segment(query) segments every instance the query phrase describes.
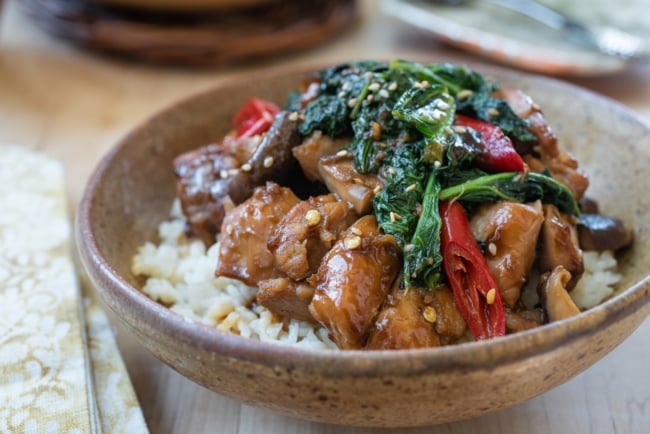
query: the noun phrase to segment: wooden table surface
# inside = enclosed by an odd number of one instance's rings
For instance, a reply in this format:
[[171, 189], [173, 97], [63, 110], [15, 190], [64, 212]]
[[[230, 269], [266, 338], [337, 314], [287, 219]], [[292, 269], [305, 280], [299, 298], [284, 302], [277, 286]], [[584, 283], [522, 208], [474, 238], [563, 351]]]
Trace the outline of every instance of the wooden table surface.
[[[100, 158], [120, 137], [145, 118], [174, 100], [210, 86], [225, 78], [263, 67], [356, 58], [422, 57], [444, 54], [452, 61], [461, 61], [473, 58], [445, 47], [380, 14], [370, 0], [360, 2], [360, 22], [344, 34], [317, 49], [253, 65], [198, 70], [144, 65], [101, 56], [78, 49], [41, 31], [21, 10], [16, 1], [6, 4], [0, 27], [0, 143], [12, 143], [45, 151], [65, 164], [71, 213], [80, 199], [86, 179]], [[593, 367], [552, 391], [515, 407], [472, 420], [432, 427], [392, 431], [408, 433], [650, 433], [650, 321], [646, 321], [629, 339]], [[245, 405], [208, 391], [187, 380], [160, 362], [143, 349], [116, 323], [117, 338], [149, 427], [153, 433], [369, 433], [381, 430], [365, 430], [313, 423], [289, 418]], [[650, 67], [640, 65], [615, 76], [569, 80], [620, 101], [650, 121]]]

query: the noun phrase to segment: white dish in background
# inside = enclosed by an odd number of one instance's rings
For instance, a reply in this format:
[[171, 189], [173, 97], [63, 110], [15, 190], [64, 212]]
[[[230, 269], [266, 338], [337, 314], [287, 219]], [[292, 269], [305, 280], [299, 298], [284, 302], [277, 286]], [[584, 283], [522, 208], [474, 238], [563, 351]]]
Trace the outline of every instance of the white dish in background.
[[[554, 75], [604, 75], [621, 71], [629, 67], [634, 61], [609, 56], [580, 46], [568, 40], [565, 35], [527, 17], [489, 2], [476, 1], [466, 6], [447, 6], [439, 4], [432, 0], [381, 0], [380, 5], [383, 12], [431, 34], [438, 39], [446, 43], [508, 65], [531, 71]], [[617, 8], [612, 8], [612, 2], [598, 0], [588, 1], [546, 0], [542, 2], [566, 13], [580, 21], [595, 25], [610, 25], [650, 39], [650, 0], [627, 0]]]

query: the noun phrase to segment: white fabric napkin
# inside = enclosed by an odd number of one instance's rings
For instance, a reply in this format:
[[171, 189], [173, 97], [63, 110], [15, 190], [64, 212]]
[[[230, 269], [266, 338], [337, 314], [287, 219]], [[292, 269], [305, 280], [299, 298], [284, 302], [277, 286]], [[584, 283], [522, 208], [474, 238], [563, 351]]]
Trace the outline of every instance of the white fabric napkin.
[[90, 297], [83, 298], [71, 254], [71, 226], [66, 207], [63, 168], [59, 162], [39, 153], [16, 146], [0, 146], [0, 433], [26, 432], [55, 434], [116, 433], [140, 434], [148, 432], [131, 383], [115, 342], [107, 317]]

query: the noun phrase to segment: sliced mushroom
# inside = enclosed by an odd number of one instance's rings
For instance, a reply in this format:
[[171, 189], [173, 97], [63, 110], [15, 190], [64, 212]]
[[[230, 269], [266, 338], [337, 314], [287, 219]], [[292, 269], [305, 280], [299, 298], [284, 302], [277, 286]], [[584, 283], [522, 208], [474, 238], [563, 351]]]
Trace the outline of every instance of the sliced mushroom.
[[372, 209], [372, 202], [376, 194], [381, 188], [383, 184], [376, 175], [368, 174], [363, 175], [358, 173], [354, 167], [353, 157], [351, 153], [347, 153], [343, 155], [336, 154], [320, 158], [318, 170], [321, 177], [329, 190], [338, 195], [341, 199], [350, 203], [360, 215], [368, 214]]
[[571, 273], [561, 266], [557, 266], [551, 272], [542, 274], [538, 288], [540, 299], [545, 312], [548, 322], [560, 320], [574, 316], [580, 313], [579, 309], [571, 298], [566, 288], [568, 283], [572, 278]]
[[232, 156], [228, 158], [222, 156], [224, 149], [216, 149], [206, 148], [197, 154], [201, 158], [194, 158], [192, 153], [184, 154], [178, 157], [174, 163], [177, 180], [177, 189], [183, 210], [189, 222], [191, 231], [202, 239], [206, 245], [211, 245], [228, 209], [243, 202], [251, 196], [255, 187], [259, 186], [270, 180], [278, 182], [283, 181], [298, 164], [289, 150], [300, 143], [301, 138], [296, 122], [290, 120], [288, 112], [279, 112], [268, 132], [247, 161], [240, 166], [238, 161]]
[[326, 135], [323, 135], [321, 131], [317, 130], [309, 136], [298, 146], [291, 149], [294, 156], [298, 161], [306, 178], [311, 181], [322, 181], [321, 177], [318, 170], [318, 164], [321, 157], [334, 154], [346, 147], [350, 139], [338, 138], [334, 139]]
[[544, 218], [540, 234], [539, 257], [539, 269], [541, 273], [552, 271], [556, 266], [562, 266], [570, 273], [571, 279], [566, 286], [569, 291], [573, 289], [584, 272], [584, 267], [582, 251], [579, 246], [577, 231], [575, 225], [570, 221], [571, 217], [560, 212], [554, 205], [548, 204], [543, 206]]
[[597, 214], [582, 214], [579, 218], [579, 223], [577, 228], [581, 248], [588, 251], [604, 251], [606, 250], [615, 251], [628, 246], [632, 243], [633, 237], [633, 231], [628, 227], [619, 219]]

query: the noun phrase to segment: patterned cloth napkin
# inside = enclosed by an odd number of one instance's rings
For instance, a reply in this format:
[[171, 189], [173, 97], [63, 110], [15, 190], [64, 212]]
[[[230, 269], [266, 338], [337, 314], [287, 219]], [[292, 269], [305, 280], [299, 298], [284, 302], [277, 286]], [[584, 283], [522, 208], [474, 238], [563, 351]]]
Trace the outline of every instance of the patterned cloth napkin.
[[136, 396], [117, 347], [106, 315], [91, 298], [82, 295], [71, 255], [71, 225], [67, 214], [62, 165], [49, 157], [20, 147], [0, 145], [0, 433], [45, 433], [52, 434], [123, 433], [136, 434], [148, 432]]

